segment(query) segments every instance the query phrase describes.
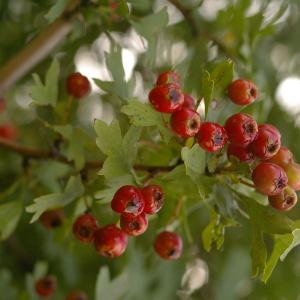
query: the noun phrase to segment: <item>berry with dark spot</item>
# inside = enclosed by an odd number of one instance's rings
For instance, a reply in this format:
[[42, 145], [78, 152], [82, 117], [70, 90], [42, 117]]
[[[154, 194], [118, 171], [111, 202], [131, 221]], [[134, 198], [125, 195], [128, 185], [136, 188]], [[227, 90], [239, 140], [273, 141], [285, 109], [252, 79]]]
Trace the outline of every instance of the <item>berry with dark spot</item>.
[[250, 163], [254, 161], [254, 156], [247, 146], [246, 147], [240, 146], [233, 144], [229, 144], [227, 150], [227, 156], [229, 160], [231, 156], [232, 156], [236, 157], [239, 161], [243, 162]]
[[294, 163], [294, 159], [293, 154], [289, 149], [283, 146], [281, 146], [281, 147], [277, 153], [272, 157], [270, 159], [266, 160], [266, 162], [270, 162], [278, 165], [284, 168], [286, 166], [289, 164]]
[[235, 144], [241, 146], [246, 146], [252, 142], [255, 138], [258, 131], [258, 126], [256, 122], [250, 115], [243, 113], [237, 113], [228, 118], [225, 124], [226, 133], [227, 133], [230, 143]]
[[233, 102], [238, 105], [247, 105], [251, 103], [257, 98], [258, 94], [258, 90], [255, 84], [251, 81], [249, 80], [239, 79], [234, 81], [229, 85], [228, 90], [228, 95], [232, 102]]
[[179, 75], [174, 71], [165, 71], [158, 76], [157, 80], [156, 85], [162, 85], [171, 83], [179, 85], [180, 79]]
[[76, 238], [83, 243], [93, 243], [94, 241], [94, 236], [95, 232], [98, 228], [98, 223], [96, 219], [93, 215], [89, 214], [86, 214], [79, 216], [76, 220], [73, 225], [73, 232]]
[[144, 208], [144, 201], [143, 196], [140, 189], [134, 186], [130, 185], [125, 185], [117, 190], [117, 192], [115, 193], [111, 203], [111, 206], [114, 211], [120, 214], [129, 214], [131, 215], [136, 216], [143, 212]]
[[287, 186], [279, 195], [271, 196], [268, 197], [270, 205], [276, 209], [282, 211], [287, 211], [292, 209], [297, 203], [297, 195], [293, 189], [291, 187]]
[[205, 150], [209, 152], [215, 152], [222, 149], [224, 147], [228, 140], [228, 138], [224, 127], [216, 123], [209, 122], [205, 122], [201, 124], [199, 131], [197, 135], [198, 144]]
[[67, 295], [66, 300], [88, 300], [88, 298], [86, 294], [87, 293], [85, 293], [81, 291], [73, 291]]
[[154, 214], [158, 212], [162, 207], [164, 202], [164, 194], [162, 188], [158, 185], [151, 185], [144, 187], [142, 190], [142, 194], [144, 198], [145, 205], [144, 209], [144, 213], [149, 214]]
[[39, 295], [41, 297], [48, 297], [54, 294], [55, 291], [57, 286], [56, 278], [53, 276], [45, 276], [37, 281], [35, 284], [35, 290], [38, 296]]
[[97, 253], [105, 257], [114, 258], [119, 256], [125, 251], [127, 246], [128, 240], [127, 236], [124, 231], [119, 228], [115, 225], [112, 224], [98, 229], [95, 234], [95, 240], [94, 242]]
[[90, 83], [87, 77], [78, 72], [77, 72], [69, 75], [66, 82], [66, 88], [68, 93], [76, 98], [81, 98], [89, 94], [91, 88]]
[[163, 85], [157, 86], [150, 91], [149, 96], [149, 100], [152, 105], [154, 108], [156, 110], [163, 113], [172, 113], [180, 109], [181, 109], [182, 106], [184, 102], [184, 96], [179, 86], [173, 83], [169, 83]]
[[258, 132], [253, 142], [251, 143], [250, 148], [254, 155], [259, 158], [263, 160], [269, 159], [270, 158], [276, 154], [279, 150], [281, 146], [281, 135], [277, 128], [271, 125], [267, 124], [263, 124], [258, 126]]
[[54, 229], [61, 226], [64, 220], [64, 216], [65, 217], [63, 209], [62, 209], [58, 208], [60, 209], [55, 209], [46, 211], [40, 216], [39, 220], [42, 225], [47, 229]]
[[147, 216], [143, 213], [137, 216], [125, 215], [121, 215], [120, 222], [121, 229], [127, 234], [131, 236], [137, 236], [143, 234], [147, 229], [148, 225], [148, 221]]
[[159, 233], [156, 238], [154, 244], [154, 248], [156, 252], [162, 259], [169, 260], [173, 260], [177, 259], [181, 256], [182, 250], [183, 245], [181, 237], [177, 234], [173, 232], [166, 231], [162, 231], [164, 232]]
[[270, 163], [262, 162], [253, 170], [252, 175], [252, 179], [254, 183], [257, 190], [263, 194], [271, 196], [277, 195], [281, 193], [288, 183], [288, 178], [284, 170], [280, 166]]
[[184, 108], [180, 110], [173, 113], [170, 120], [170, 124], [173, 131], [178, 135], [185, 138], [195, 136], [199, 130], [200, 128], [201, 123], [200, 116], [196, 111], [190, 109]]

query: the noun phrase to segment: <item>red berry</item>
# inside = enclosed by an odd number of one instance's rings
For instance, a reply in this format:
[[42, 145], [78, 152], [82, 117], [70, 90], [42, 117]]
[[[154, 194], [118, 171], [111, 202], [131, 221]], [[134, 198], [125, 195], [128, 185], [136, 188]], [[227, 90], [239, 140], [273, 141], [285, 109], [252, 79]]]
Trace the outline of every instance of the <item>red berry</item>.
[[263, 194], [271, 196], [277, 195], [281, 193], [288, 183], [288, 178], [284, 170], [280, 166], [270, 163], [262, 162], [253, 170], [252, 175], [252, 179], [254, 183], [257, 190]]
[[107, 257], [114, 258], [120, 256], [125, 250], [127, 246], [128, 240], [128, 239], [125, 233], [115, 225], [108, 225], [106, 226], [98, 229], [95, 234], [95, 240], [94, 245], [95, 243], [96, 251], [101, 255]]
[[143, 196], [139, 188], [136, 187], [131, 185], [125, 185], [117, 190], [117, 192], [115, 193], [111, 203], [111, 206], [114, 211], [121, 214], [130, 214], [134, 216], [136, 216], [143, 212], [144, 208], [144, 201]]
[[142, 192], [144, 199], [145, 204], [144, 211], [147, 214], [154, 214], [158, 212], [162, 207], [164, 202], [164, 195], [163, 191], [161, 187], [157, 185], [150, 185], [144, 188], [143, 187]]
[[182, 137], [191, 137], [196, 135], [200, 128], [201, 123], [200, 116], [196, 111], [185, 108], [182, 109], [173, 113], [170, 120], [170, 124], [173, 131], [178, 135]]
[[274, 156], [267, 160], [265, 161], [268, 162], [273, 163], [278, 165], [284, 168], [287, 165], [291, 163], [294, 163], [294, 160], [292, 152], [287, 148], [283, 146], [281, 146], [281, 147], [277, 153]]
[[178, 74], [174, 71], [167, 71], [160, 74], [157, 79], [156, 85], [162, 85], [170, 83], [179, 84], [180, 80], [180, 78]]
[[81, 291], [73, 291], [67, 295], [66, 300], [88, 300], [88, 298], [86, 294], [87, 293], [85, 293]]
[[187, 108], [192, 110], [196, 110], [196, 103], [193, 97], [185, 93], [184, 94], [184, 99], [183, 108]]
[[157, 235], [157, 236], [154, 243], [154, 248], [157, 254], [163, 259], [169, 260], [173, 260], [177, 259], [181, 256], [182, 250], [183, 245], [181, 237], [177, 234], [173, 232], [164, 231]]
[[56, 278], [52, 276], [47, 276], [38, 280], [35, 284], [35, 290], [38, 295], [42, 297], [47, 297], [51, 296], [55, 292], [57, 285]]
[[76, 73], [74, 73], [70, 74], [68, 78], [67, 77], [66, 88], [68, 93], [76, 98], [81, 98], [87, 95], [90, 91], [90, 83], [87, 77], [78, 72]]
[[170, 84], [161, 85], [154, 88], [150, 91], [149, 96], [149, 100], [155, 110], [165, 113], [171, 113], [176, 111], [177, 110], [181, 109], [182, 106], [184, 102], [184, 97], [182, 92], [178, 85], [172, 83], [168, 83]]
[[203, 123], [202, 123], [199, 131], [197, 136], [198, 142], [199, 145], [204, 149], [209, 152], [215, 152], [223, 148], [224, 146], [227, 142], [228, 138], [226, 132], [224, 128], [218, 124], [210, 122], [205, 122]]
[[297, 203], [297, 195], [293, 189], [291, 187], [287, 186], [279, 195], [272, 196], [268, 196], [270, 205], [276, 209], [280, 210], [281, 211], [287, 211], [293, 208]]
[[254, 155], [263, 160], [268, 159], [275, 155], [279, 150], [281, 146], [281, 135], [279, 131], [273, 126], [268, 124], [263, 124], [258, 126], [258, 132], [254, 141], [251, 143], [250, 148]]
[[296, 163], [291, 163], [283, 167], [286, 173], [288, 178], [288, 185], [296, 191], [300, 190], [300, 165]]
[[226, 132], [228, 136], [229, 141], [233, 144], [239, 145], [241, 146], [245, 146], [251, 143], [255, 138], [258, 131], [258, 126], [256, 122], [252, 117], [247, 114], [242, 113], [238, 113], [234, 115], [227, 119], [225, 126]]
[[0, 127], [0, 138], [3, 138], [9, 140], [15, 140], [17, 138], [18, 134], [17, 129], [10, 124], [5, 124], [1, 126]]
[[146, 230], [148, 226], [148, 221], [147, 216], [143, 213], [137, 216], [125, 215], [121, 215], [120, 222], [121, 229], [127, 234], [131, 236], [137, 236], [143, 234]]
[[39, 220], [42, 225], [47, 229], [53, 229], [61, 226], [64, 220], [64, 211], [61, 209], [52, 209], [54, 210], [49, 210], [44, 212], [40, 217]]
[[248, 80], [239, 79], [234, 81], [229, 85], [228, 90], [228, 95], [229, 97], [235, 104], [240, 105], [247, 105], [251, 103], [257, 98], [258, 94], [258, 90], [255, 84], [252, 82]]
[[93, 243], [95, 231], [98, 229], [98, 223], [95, 217], [90, 214], [85, 214], [80, 216], [76, 219], [76, 220], [73, 225], [73, 232], [76, 238], [83, 243]]
[[229, 144], [227, 150], [227, 155], [229, 160], [231, 156], [232, 156], [236, 157], [239, 161], [243, 162], [250, 163], [254, 161], [254, 156], [252, 152], [250, 151], [248, 147], [244, 147], [232, 144]]

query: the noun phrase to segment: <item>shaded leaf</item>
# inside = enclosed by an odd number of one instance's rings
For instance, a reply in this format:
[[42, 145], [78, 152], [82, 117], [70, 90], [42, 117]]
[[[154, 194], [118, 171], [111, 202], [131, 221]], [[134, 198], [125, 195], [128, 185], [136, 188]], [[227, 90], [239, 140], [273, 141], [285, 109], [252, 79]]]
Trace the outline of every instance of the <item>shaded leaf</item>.
[[50, 10], [45, 16], [48, 20], [50, 22], [52, 22], [61, 15], [64, 10], [65, 9], [68, 2], [68, 0], [57, 0], [55, 4], [52, 6]]

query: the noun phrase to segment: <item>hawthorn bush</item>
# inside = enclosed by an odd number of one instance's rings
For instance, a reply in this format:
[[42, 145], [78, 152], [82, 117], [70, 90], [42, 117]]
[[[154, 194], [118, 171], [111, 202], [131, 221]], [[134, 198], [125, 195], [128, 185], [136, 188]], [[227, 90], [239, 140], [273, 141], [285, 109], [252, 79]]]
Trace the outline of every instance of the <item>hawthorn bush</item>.
[[0, 175], [0, 299], [11, 300], [65, 299], [70, 300], [167, 299], [298, 299], [299, 260], [300, 224], [297, 192], [300, 188], [300, 172], [299, 129], [296, 125], [296, 114], [287, 113], [275, 100], [275, 91], [281, 79], [298, 72], [299, 57], [297, 53], [300, 1], [291, 1], [135, 0], [43, 0], [1, 0], [0, 5]]

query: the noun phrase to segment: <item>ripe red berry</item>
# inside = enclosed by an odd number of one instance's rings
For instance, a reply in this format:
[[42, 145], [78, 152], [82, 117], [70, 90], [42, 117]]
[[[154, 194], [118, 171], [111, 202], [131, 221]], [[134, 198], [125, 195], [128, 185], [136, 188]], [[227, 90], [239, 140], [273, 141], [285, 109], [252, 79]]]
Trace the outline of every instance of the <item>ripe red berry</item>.
[[263, 124], [258, 126], [258, 132], [253, 142], [251, 143], [250, 148], [254, 155], [263, 160], [268, 159], [275, 155], [279, 150], [281, 146], [281, 135], [279, 131], [273, 126], [268, 124]]
[[288, 178], [284, 170], [280, 166], [270, 163], [262, 162], [253, 170], [252, 175], [252, 179], [254, 183], [257, 190], [262, 193], [271, 196], [277, 195], [281, 193], [288, 183]]
[[127, 246], [128, 240], [127, 235], [120, 229], [115, 225], [108, 225], [106, 226], [98, 229], [95, 234], [95, 240], [94, 242], [96, 250], [99, 254], [106, 257], [113, 258], [120, 256], [125, 250]]
[[289, 164], [294, 163], [293, 153], [287, 148], [283, 146], [281, 146], [281, 147], [277, 153], [274, 156], [267, 160], [265, 161], [268, 162], [273, 163], [278, 165], [284, 168], [285, 166]]
[[196, 135], [200, 128], [201, 123], [200, 116], [196, 111], [185, 108], [182, 109], [173, 113], [170, 120], [170, 124], [173, 131], [178, 135], [182, 137], [191, 137]]
[[224, 146], [227, 142], [228, 138], [225, 129], [220, 125], [215, 123], [209, 122], [205, 122], [201, 124], [200, 129], [197, 136], [198, 142], [199, 145], [205, 150], [209, 152], [215, 152], [223, 148]]
[[64, 220], [64, 213], [63, 209], [52, 209], [54, 210], [49, 210], [44, 212], [40, 217], [39, 220], [42, 225], [47, 229], [53, 229], [61, 226]]
[[81, 291], [73, 291], [67, 295], [66, 300], [88, 300], [88, 298], [86, 294], [87, 293], [85, 293]]
[[90, 87], [91, 89], [90, 83], [87, 77], [78, 72], [68, 75], [70, 76], [67, 78], [66, 87], [68, 93], [76, 98], [81, 98], [85, 96], [90, 92]]
[[125, 215], [121, 215], [120, 222], [121, 229], [127, 234], [131, 236], [137, 236], [143, 234], [147, 229], [148, 225], [148, 221], [147, 216], [143, 213], [137, 216]]
[[76, 238], [83, 243], [93, 243], [95, 231], [98, 229], [98, 223], [95, 217], [90, 214], [85, 214], [80, 216], [76, 219], [76, 220], [73, 225], [73, 232]]
[[181, 108], [184, 102], [184, 97], [182, 92], [178, 85], [171, 83], [163, 85], [157, 86], [150, 91], [149, 96], [149, 100], [152, 105], [154, 108], [156, 110], [163, 113], [172, 113]]
[[174, 71], [167, 71], [160, 74], [157, 79], [156, 85], [162, 85], [170, 83], [179, 84], [180, 80], [180, 78], [178, 74]]
[[229, 144], [227, 150], [227, 156], [229, 160], [231, 156], [232, 156], [236, 157], [239, 161], [243, 162], [250, 163], [254, 161], [254, 156], [247, 146], [245, 147], [232, 144]]
[[196, 103], [193, 97], [185, 93], [184, 94], [184, 99], [183, 108], [187, 108], [192, 110], [196, 110]]
[[291, 163], [283, 167], [286, 173], [288, 178], [288, 185], [296, 191], [300, 190], [300, 165], [296, 163]]
[[248, 80], [239, 79], [234, 81], [229, 85], [228, 90], [228, 95], [229, 97], [235, 104], [240, 105], [247, 105], [251, 103], [257, 98], [258, 94], [258, 90], [255, 84], [252, 82]]
[[278, 210], [283, 211], [287, 211], [293, 208], [297, 203], [297, 195], [293, 189], [291, 187], [287, 186], [279, 195], [273, 196], [269, 196], [269, 202], [271, 206]]
[[38, 280], [35, 284], [35, 290], [38, 295], [42, 297], [47, 297], [51, 296], [55, 292], [57, 285], [56, 278], [52, 276], [47, 276]]
[[18, 133], [16, 128], [10, 124], [5, 124], [1, 126], [0, 127], [0, 138], [3, 138], [9, 140], [16, 140]]
[[258, 126], [256, 122], [250, 115], [242, 113], [237, 113], [228, 118], [225, 125], [226, 132], [228, 136], [229, 141], [233, 144], [239, 145], [241, 146], [245, 146], [251, 143], [255, 138], [258, 131]]
[[147, 214], [154, 214], [158, 212], [162, 207], [164, 202], [164, 195], [163, 191], [161, 187], [157, 185], [151, 185], [144, 187], [142, 190], [142, 196], [143, 194], [145, 204], [144, 211]]
[[136, 216], [143, 212], [144, 208], [144, 201], [143, 196], [140, 189], [134, 186], [130, 185], [125, 185], [117, 190], [117, 192], [115, 193], [111, 203], [111, 206], [114, 211], [121, 214], [130, 214]]
[[163, 259], [169, 260], [173, 260], [177, 259], [181, 256], [182, 250], [183, 245], [181, 237], [177, 234], [173, 232], [164, 231], [164, 232], [159, 233], [156, 238], [154, 244], [154, 248], [157, 254]]

